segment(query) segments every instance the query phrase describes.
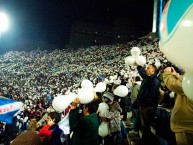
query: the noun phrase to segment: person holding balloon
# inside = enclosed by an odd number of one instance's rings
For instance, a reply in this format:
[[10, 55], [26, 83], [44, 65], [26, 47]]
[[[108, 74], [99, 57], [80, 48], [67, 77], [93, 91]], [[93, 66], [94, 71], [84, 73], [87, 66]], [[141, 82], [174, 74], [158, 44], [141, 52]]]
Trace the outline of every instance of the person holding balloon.
[[153, 64], [149, 64], [145, 70], [142, 66], [138, 65], [137, 68], [138, 71], [143, 80], [140, 87], [136, 101], [132, 104], [134, 104], [139, 107], [141, 121], [142, 133], [142, 143], [145, 144], [153, 144], [153, 141], [150, 136], [151, 134], [150, 125], [155, 125], [155, 112], [157, 108], [158, 102], [159, 91], [160, 83], [157, 77], [157, 67]]
[[104, 145], [117, 145], [118, 141], [119, 134], [121, 130], [120, 122], [121, 118], [121, 115], [122, 109], [117, 101], [114, 101], [114, 96], [113, 94], [109, 92], [105, 92], [103, 95], [103, 99], [105, 103], [109, 106], [109, 111], [105, 112], [98, 112], [100, 117], [107, 122], [109, 128], [108, 134], [105, 138], [104, 141]]
[[168, 88], [169, 89], [177, 94], [175, 103], [173, 108], [172, 111], [170, 122], [171, 130], [175, 133], [176, 141], [177, 145], [189, 145], [193, 144], [193, 115], [192, 117], [193, 111], [193, 100], [192, 100], [186, 96], [183, 90], [182, 86], [183, 76], [177, 73], [173, 67], [168, 67], [164, 70], [163, 77], [164, 82]]
[[70, 131], [73, 132], [71, 140], [71, 145], [99, 145], [99, 138], [98, 133], [99, 121], [96, 112], [98, 108], [98, 102], [96, 101], [91, 101], [90, 103], [84, 104], [83, 105], [82, 112], [81, 114], [78, 107], [77, 107], [80, 102], [79, 98], [76, 98], [73, 102], [69, 113], [69, 117]]

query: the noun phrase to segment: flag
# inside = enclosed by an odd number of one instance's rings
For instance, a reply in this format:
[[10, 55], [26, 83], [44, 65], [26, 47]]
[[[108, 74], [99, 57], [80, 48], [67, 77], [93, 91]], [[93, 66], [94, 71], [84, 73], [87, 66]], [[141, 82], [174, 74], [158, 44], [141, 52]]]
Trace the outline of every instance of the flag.
[[59, 128], [63, 130], [64, 134], [70, 134], [70, 130], [69, 121], [69, 113], [67, 114], [66, 115], [58, 124]]
[[0, 98], [0, 121], [6, 122], [6, 123], [10, 124], [12, 123], [12, 119], [15, 113], [19, 111], [22, 108], [23, 104], [22, 102], [17, 102], [19, 101], [12, 100], [5, 98]]

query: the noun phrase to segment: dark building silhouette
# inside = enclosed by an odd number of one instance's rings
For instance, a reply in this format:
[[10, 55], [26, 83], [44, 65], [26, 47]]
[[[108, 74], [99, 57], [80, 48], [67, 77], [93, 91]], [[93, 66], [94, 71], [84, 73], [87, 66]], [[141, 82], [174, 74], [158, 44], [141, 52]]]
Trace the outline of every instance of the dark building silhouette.
[[126, 20], [123, 20], [119, 19], [121, 20], [116, 20], [113, 25], [109, 26], [104, 25], [100, 24], [95, 24], [83, 22], [75, 22], [72, 27], [71, 31], [69, 47], [85, 47], [93, 45], [105, 45], [119, 43], [124, 43], [134, 39], [135, 32], [135, 28], [134, 25]]

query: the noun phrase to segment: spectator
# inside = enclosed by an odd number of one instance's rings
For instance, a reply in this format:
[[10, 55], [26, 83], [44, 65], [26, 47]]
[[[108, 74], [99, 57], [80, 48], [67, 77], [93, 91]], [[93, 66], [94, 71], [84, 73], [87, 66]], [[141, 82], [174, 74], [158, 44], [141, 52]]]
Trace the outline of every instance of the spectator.
[[140, 88], [141, 82], [141, 80], [139, 76], [136, 76], [134, 81], [131, 93], [131, 103], [133, 104], [137, 98], [138, 93]]
[[61, 145], [64, 143], [60, 140], [62, 139], [60, 138], [63, 132], [59, 127], [58, 124], [60, 120], [60, 114], [56, 112], [52, 112], [48, 114], [47, 123], [39, 132], [38, 134], [41, 138], [42, 137], [43, 140], [47, 140], [48, 139], [50, 141], [52, 145]]
[[130, 134], [136, 134], [136, 136], [139, 132], [140, 118], [140, 117], [138, 105], [136, 106], [134, 106], [136, 104], [133, 104], [136, 100], [137, 98], [141, 83], [141, 80], [139, 76], [136, 76], [134, 82], [133, 87], [131, 93], [131, 100], [133, 105], [133, 107], [132, 114], [133, 112], [132, 118], [133, 122], [132, 120], [133, 124], [133, 130], [128, 133]]
[[104, 100], [109, 106], [109, 112], [105, 113], [99, 112], [99, 116], [106, 119], [106, 120], [109, 124], [109, 134], [106, 138], [105, 136], [105, 145], [117, 145], [119, 139], [118, 138], [119, 134], [121, 130], [120, 121], [120, 117], [121, 117], [120, 115], [122, 111], [122, 109], [120, 107], [118, 102], [114, 101], [112, 100], [114, 100], [114, 96], [113, 94], [109, 92], [105, 92], [103, 95]]
[[48, 116], [48, 113], [56, 111], [51, 107], [53, 106], [50, 106], [47, 110], [47, 111], [43, 116], [37, 123], [37, 125], [36, 123], [38, 129], [40, 127], [46, 125], [46, 121]]
[[79, 104], [79, 100], [77, 97], [72, 104], [71, 110], [69, 116], [70, 129], [73, 133], [71, 140], [71, 145], [97, 145], [99, 144], [98, 135], [98, 131], [99, 123], [98, 118], [96, 112], [98, 107], [98, 103], [94, 101], [90, 103], [86, 104], [83, 105], [83, 116], [81, 115], [77, 106]]
[[171, 124], [171, 128], [172, 130], [175, 134], [177, 145], [188, 145], [193, 144], [193, 116], [192, 118], [193, 110], [193, 101], [188, 98], [184, 93], [182, 87], [182, 83], [183, 77], [177, 73], [173, 67], [167, 67], [164, 71], [163, 78], [164, 82], [168, 88], [169, 89], [177, 94], [175, 104], [173, 109], [172, 110], [171, 118], [170, 120]]
[[157, 77], [157, 69], [155, 65], [151, 64], [152, 65], [148, 65], [146, 70], [142, 67], [141, 66], [137, 66], [137, 69], [143, 80], [141, 84], [139, 92], [138, 91], [137, 104], [139, 105], [141, 121], [142, 129], [142, 143], [145, 144], [150, 144], [150, 141], [152, 141], [150, 137], [151, 134], [150, 125], [154, 125], [155, 113], [158, 103], [158, 100], [160, 83]]
[[12, 145], [44, 145], [43, 141], [42, 143], [40, 139], [40, 138], [35, 132], [31, 131], [26, 131], [28, 132], [23, 133], [15, 138], [11, 144]]

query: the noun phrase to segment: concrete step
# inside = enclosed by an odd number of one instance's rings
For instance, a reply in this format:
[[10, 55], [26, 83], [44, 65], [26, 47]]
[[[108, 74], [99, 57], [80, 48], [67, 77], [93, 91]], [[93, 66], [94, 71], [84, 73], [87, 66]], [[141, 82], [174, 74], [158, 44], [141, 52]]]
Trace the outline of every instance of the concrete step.
[[127, 138], [129, 145], [142, 145], [142, 143], [141, 139], [139, 135], [132, 134], [128, 134]]

